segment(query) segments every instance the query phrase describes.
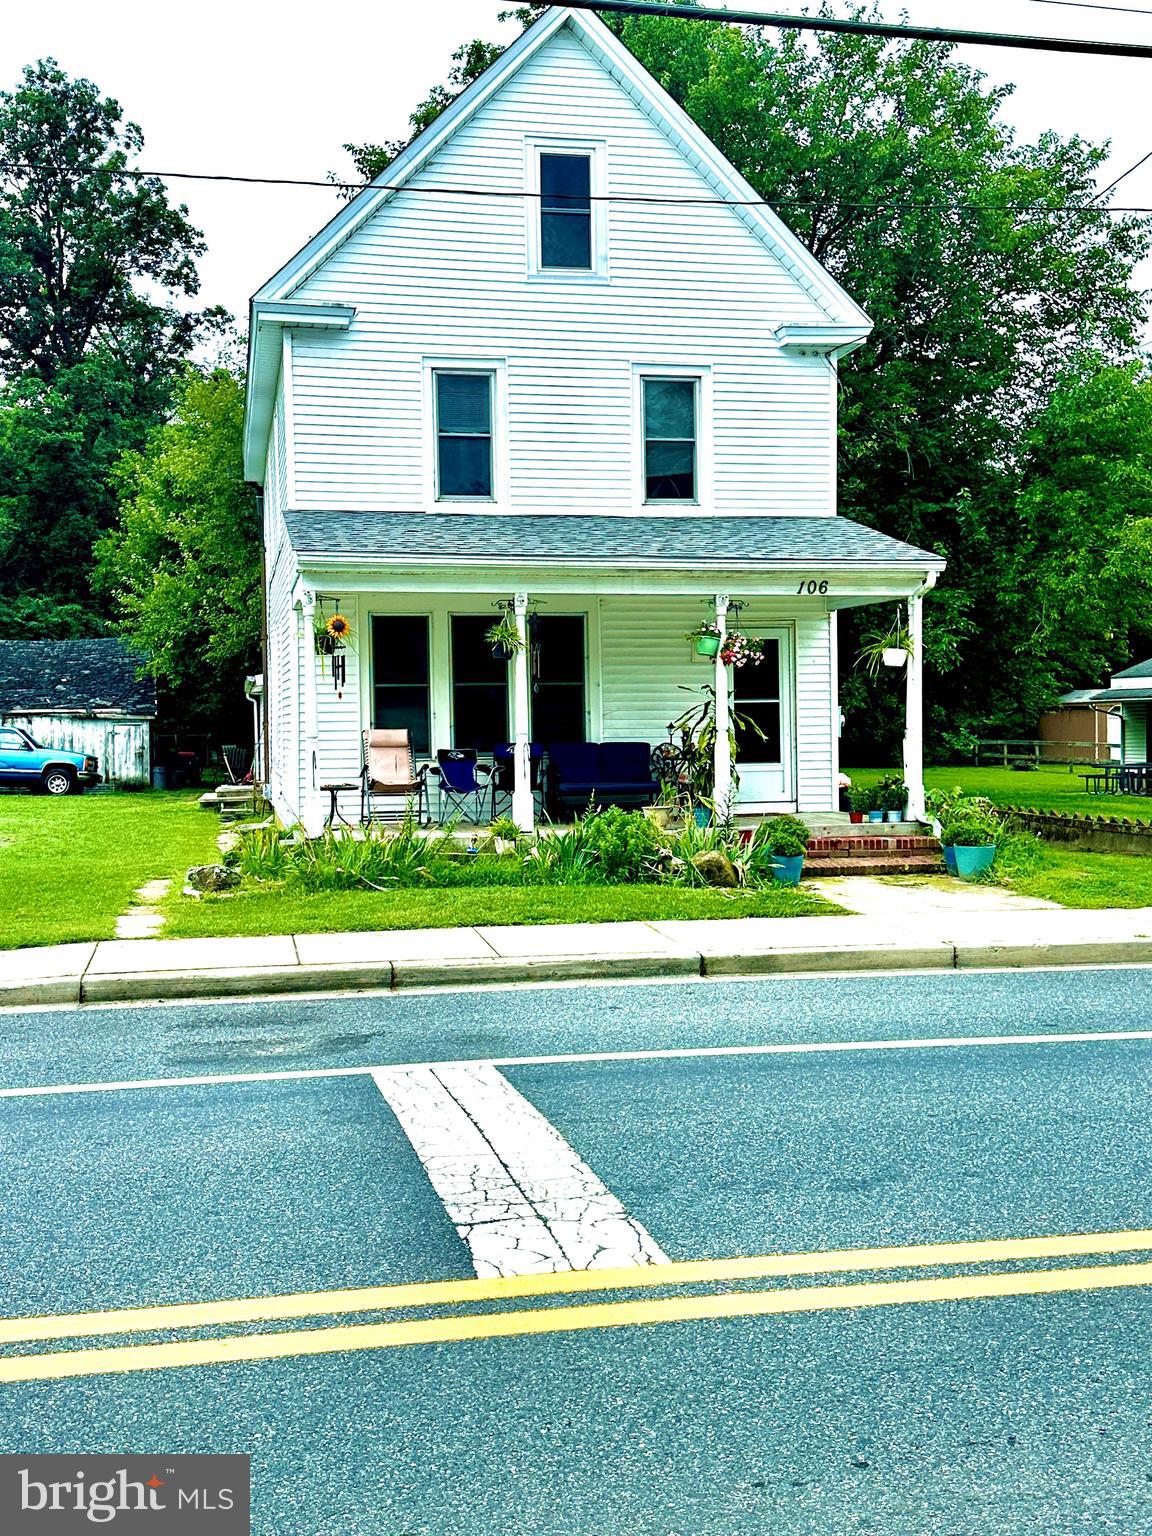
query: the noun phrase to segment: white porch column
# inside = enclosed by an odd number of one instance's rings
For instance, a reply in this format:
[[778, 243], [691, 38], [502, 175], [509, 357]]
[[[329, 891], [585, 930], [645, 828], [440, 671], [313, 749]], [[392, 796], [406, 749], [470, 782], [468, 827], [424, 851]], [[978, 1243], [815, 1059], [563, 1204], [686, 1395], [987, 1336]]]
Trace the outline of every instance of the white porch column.
[[318, 712], [317, 659], [314, 635], [316, 608], [316, 592], [306, 588], [302, 595], [303, 639], [302, 651], [304, 715], [302, 737], [304, 760], [300, 813], [301, 823], [310, 835], [316, 835], [321, 829], [323, 817], [318, 788], [318, 753], [319, 735]]
[[529, 705], [529, 660], [527, 614], [528, 596], [524, 591], [514, 594], [513, 613], [519, 639], [513, 658], [513, 711], [514, 769], [512, 817], [521, 832], [530, 834], [534, 827], [534, 805], [531, 784]]
[[903, 777], [908, 790], [908, 817], [912, 820], [923, 820], [926, 812], [923, 764], [923, 706], [922, 593], [916, 593], [908, 599], [908, 626], [910, 650], [906, 664], [906, 725], [903, 746]]
[[716, 655], [714, 676], [716, 732], [714, 747], [714, 800], [716, 821], [725, 821], [730, 813], [732, 793], [732, 757], [729, 737], [730, 725], [729, 670], [721, 658], [726, 632], [726, 620], [729, 603], [728, 594], [717, 594], [715, 600], [715, 621], [720, 631], [721, 643]]

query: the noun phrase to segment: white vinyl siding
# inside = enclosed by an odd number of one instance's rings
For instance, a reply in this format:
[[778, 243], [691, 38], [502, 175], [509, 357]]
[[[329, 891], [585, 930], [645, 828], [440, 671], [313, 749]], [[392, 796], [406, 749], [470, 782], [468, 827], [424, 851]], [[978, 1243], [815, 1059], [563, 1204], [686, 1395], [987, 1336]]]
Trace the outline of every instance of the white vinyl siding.
[[459, 198], [419, 190], [438, 185], [524, 190], [528, 145], [552, 135], [576, 140], [589, 127], [602, 143], [609, 192], [708, 198], [711, 187], [680, 150], [570, 32], [562, 31], [465, 125], [429, 164], [292, 295], [295, 300], [354, 304], [357, 313], [348, 332], [295, 332], [292, 343], [293, 505], [321, 509], [415, 510], [428, 505], [423, 446], [429, 431], [421, 358], [495, 356], [507, 359], [508, 506], [515, 511], [631, 512], [637, 504], [633, 367], [711, 369], [710, 452], [714, 462], [703, 512], [827, 515], [834, 511], [835, 373], [825, 358], [785, 355], [773, 335], [776, 326], [825, 320], [816, 303], [734, 210], [722, 206], [612, 202], [606, 210], [606, 281], [573, 283], [531, 280], [528, 243], [537, 202], [519, 197]]
[[1126, 705], [1123, 714], [1123, 727], [1124, 761], [1128, 763], [1145, 763], [1148, 759], [1147, 705], [1141, 704]]
[[[713, 663], [692, 659], [690, 646], [682, 636], [703, 618], [714, 618], [705, 603], [684, 599], [604, 599], [600, 601], [599, 641], [601, 660], [600, 698], [602, 734], [605, 739], [648, 740], [653, 746], [666, 738], [667, 725], [702, 696], [694, 691], [713, 681]], [[732, 625], [752, 634], [763, 628], [786, 626], [793, 649], [794, 700], [784, 700], [794, 719], [796, 801], [800, 810], [827, 810], [834, 807], [831, 726], [829, 698], [831, 659], [830, 616], [807, 608], [798, 616], [787, 604], [762, 600], [746, 606]]]

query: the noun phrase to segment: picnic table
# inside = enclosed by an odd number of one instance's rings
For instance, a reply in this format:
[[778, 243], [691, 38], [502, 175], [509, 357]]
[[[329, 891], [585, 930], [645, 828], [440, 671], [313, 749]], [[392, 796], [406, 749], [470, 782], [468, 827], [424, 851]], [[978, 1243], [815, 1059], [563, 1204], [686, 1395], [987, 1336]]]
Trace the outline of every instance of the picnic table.
[[1086, 792], [1092, 794], [1118, 794], [1147, 795], [1152, 794], [1152, 763], [1131, 764], [1110, 763], [1100, 765], [1079, 775], [1084, 782]]

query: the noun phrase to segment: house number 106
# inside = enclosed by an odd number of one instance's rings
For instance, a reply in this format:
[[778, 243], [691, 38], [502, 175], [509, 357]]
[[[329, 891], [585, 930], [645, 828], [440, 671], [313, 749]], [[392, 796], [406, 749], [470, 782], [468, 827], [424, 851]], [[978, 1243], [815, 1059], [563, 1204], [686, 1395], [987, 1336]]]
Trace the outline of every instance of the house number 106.
[[800, 583], [797, 590], [798, 595], [826, 595], [829, 590], [829, 580], [807, 580]]

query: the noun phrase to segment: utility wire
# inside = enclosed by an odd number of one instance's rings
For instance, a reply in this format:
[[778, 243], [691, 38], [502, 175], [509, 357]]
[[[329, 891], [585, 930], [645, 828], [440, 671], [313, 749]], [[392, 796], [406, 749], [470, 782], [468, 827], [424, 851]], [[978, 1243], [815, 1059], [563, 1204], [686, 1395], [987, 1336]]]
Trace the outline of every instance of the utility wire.
[[1152, 15], [1151, 9], [1097, 3], [1099, 0], [1028, 0], [1029, 3], [1096, 11], [1116, 13], [1127, 15], [1144, 16]]
[[[650, 193], [591, 194], [589, 200], [608, 204], [765, 208], [821, 206], [831, 201], [839, 207], [860, 211], [898, 211], [918, 208], [960, 212], [1073, 213], [1140, 215], [1152, 214], [1152, 206], [1099, 206], [1092, 202], [1054, 205], [1039, 203], [979, 203], [918, 198], [847, 202], [834, 198], [805, 198], [791, 197], [738, 199], [709, 196], [679, 196]], [[435, 184], [397, 184], [262, 176], [122, 168], [115, 175], [166, 180], [193, 180], [231, 184], [297, 187], [339, 191], [509, 199], [539, 199], [542, 194], [532, 190]], [[23, 161], [0, 166], [0, 171], [36, 173], [44, 168]], [[1151, 152], [1095, 197], [1101, 197], [1151, 157]]]
[[1142, 157], [1118, 176], [1095, 196], [1102, 199], [1115, 189], [1122, 181], [1152, 159], [1152, 150]]
[[911, 39], [952, 44], [967, 44], [1061, 53], [1152, 59], [1152, 44], [1134, 44], [1094, 40], [929, 27], [873, 21], [662, 3], [658, 0], [565, 0], [572, 8], [606, 13], [677, 18], [684, 20], [770, 26], [791, 30], [840, 33], [900, 39]]

